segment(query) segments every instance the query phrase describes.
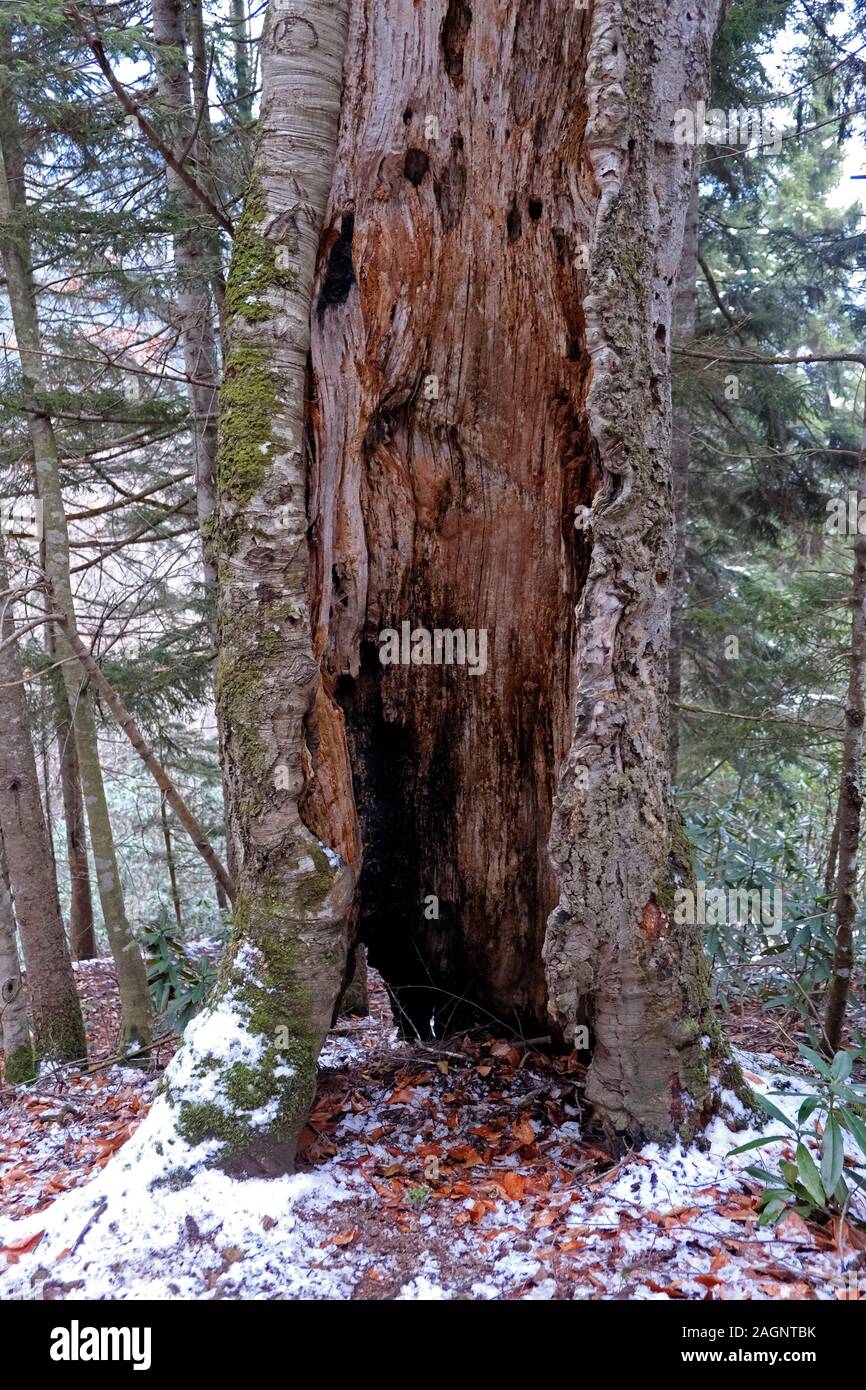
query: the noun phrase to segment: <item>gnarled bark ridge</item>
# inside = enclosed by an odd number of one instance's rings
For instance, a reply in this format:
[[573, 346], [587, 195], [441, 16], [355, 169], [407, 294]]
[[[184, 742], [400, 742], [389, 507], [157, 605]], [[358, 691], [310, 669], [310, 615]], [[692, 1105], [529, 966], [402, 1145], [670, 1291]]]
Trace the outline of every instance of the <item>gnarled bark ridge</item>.
[[664, 1138], [696, 1128], [710, 1094], [710, 1063], [714, 1046], [699, 928], [675, 925], [672, 919], [673, 888], [689, 872], [685, 845], [680, 848], [669, 786], [667, 672], [673, 537], [670, 465], [669, 344], [672, 300], [695, 150], [672, 141], [674, 111], [693, 107], [704, 89], [718, 5], [674, 3], [659, 14], [627, 2], [595, 4], [587, 69], [588, 120], [584, 147], [595, 187], [589, 274], [585, 304], [592, 373], [586, 408], [602, 481], [592, 503], [590, 572], [578, 608], [577, 693], [573, 740], [560, 780], [550, 841], [563, 892], [548, 925], [545, 954], [551, 1009], [567, 1037], [588, 1016], [596, 1038], [586, 1093], [608, 1126], [619, 1134]]

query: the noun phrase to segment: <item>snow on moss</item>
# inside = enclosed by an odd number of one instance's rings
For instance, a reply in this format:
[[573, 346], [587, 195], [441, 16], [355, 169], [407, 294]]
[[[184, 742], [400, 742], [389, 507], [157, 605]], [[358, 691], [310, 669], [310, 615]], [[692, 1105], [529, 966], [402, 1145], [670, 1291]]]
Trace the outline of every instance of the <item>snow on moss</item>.
[[[234, 959], [230, 979], [214, 1003], [194, 1019], [186, 1031], [184, 1043], [167, 1070], [164, 1080], [164, 1097], [179, 1135], [193, 1148], [219, 1141], [218, 1158], [243, 1150], [252, 1134], [267, 1130], [279, 1121], [285, 1090], [297, 1071], [287, 1055], [280, 1051], [276, 1040], [256, 1026], [254, 1005], [251, 1001], [255, 991], [262, 989], [260, 953], [250, 943], [244, 943]], [[210, 1146], [205, 1158], [214, 1157]]]

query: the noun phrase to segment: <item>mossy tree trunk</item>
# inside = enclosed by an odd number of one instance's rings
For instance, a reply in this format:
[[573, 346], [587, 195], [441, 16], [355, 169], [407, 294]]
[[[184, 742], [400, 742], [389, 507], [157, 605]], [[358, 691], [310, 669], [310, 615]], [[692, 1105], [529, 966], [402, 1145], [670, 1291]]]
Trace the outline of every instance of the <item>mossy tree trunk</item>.
[[[0, 687], [3, 691], [3, 718], [0, 722], [0, 828], [23, 951], [32, 1013], [33, 1045], [37, 1059], [76, 1060], [86, 1055], [83, 1020], [67, 944], [40, 793], [27, 704], [8, 594], [9, 585], [0, 537], [0, 584], [3, 618], [0, 628]], [[26, 1057], [22, 1056], [19, 1061], [26, 1070]]]
[[[316, 244], [332, 166], [337, 113], [318, 104], [322, 62], [335, 58], [325, 89], [330, 104], [338, 91], [332, 6], [273, 9], [265, 45], [265, 116], [254, 178], [236, 243], [228, 295], [232, 339], [222, 396], [219, 470], [220, 710], [239, 882], [238, 939], [217, 1006], [244, 1020], [253, 1071], [229, 1067], [219, 1103], [197, 1101], [194, 1083], [220, 1061], [205, 1048], [206, 1020], [167, 1090], [186, 1138], [220, 1137], [223, 1159], [263, 1168], [286, 1160], [312, 1088], [312, 1063], [342, 980], [348, 928], [355, 916], [411, 1027], [444, 1029], [473, 1007], [511, 1023], [543, 1023], [548, 1008], [566, 1038], [585, 1020], [594, 1026], [590, 1094], [608, 1127], [633, 1138], [690, 1132], [705, 1114], [715, 1042], [698, 928], [672, 929], [673, 888], [689, 872], [670, 797], [667, 694], [672, 548], [669, 352], [673, 290], [696, 151], [674, 144], [674, 112], [703, 96], [717, 5], [606, 3], [581, 11], [570, 0], [412, 3], [352, 0], [345, 74], [344, 116], [314, 283]], [[487, 632], [487, 671], [379, 662], [379, 632], [411, 626]], [[309, 348], [312, 368], [306, 422], [302, 405]], [[224, 1100], [229, 1092], [247, 1097], [239, 1117]], [[363, 845], [363, 882], [350, 903]]]
[[[315, 775], [321, 733], [318, 726], [319, 672], [313, 651], [308, 593], [306, 395], [311, 293], [336, 144], [348, 3], [304, 0], [291, 6], [271, 4], [263, 37], [263, 99], [253, 177], [236, 237], [227, 288], [229, 346], [221, 398], [218, 480], [219, 508], [213, 541], [218, 573], [220, 651], [217, 692], [229, 827], [237, 870], [236, 930], [220, 989], [211, 1007], [193, 1025], [166, 1078], [165, 1103], [173, 1109], [176, 1131], [190, 1144], [208, 1143], [207, 1158], [238, 1172], [276, 1172], [292, 1167], [298, 1135], [315, 1091], [316, 1060], [344, 987], [354, 871], [334, 832], [320, 820], [311, 826], [305, 799]], [[237, 1046], [226, 1050], [223, 1036], [235, 1037]]]
[[[61, 483], [59, 454], [50, 411], [50, 385], [44, 364], [33, 274], [20, 125], [8, 74], [0, 74], [0, 248], [17, 343], [19, 349], [29, 434], [31, 442], [37, 495], [42, 505], [45, 568], [56, 595], [75, 630], [75, 610], [70, 571], [69, 538]], [[151, 1036], [151, 1009], [144, 961], [127, 919], [121, 880], [99, 757], [94, 705], [80, 668], [62, 631], [55, 630], [54, 639], [76, 732], [83, 789], [102, 912], [115, 965], [121, 1002], [121, 1042], [128, 1051], [149, 1043]]]
[[[697, 930], [668, 930], [673, 884], [687, 869], [687, 852], [674, 850], [668, 766], [668, 639], [673, 581], [669, 364], [672, 300], [696, 150], [674, 144], [674, 114], [703, 96], [718, 5], [598, 3], [584, 11], [567, 0], [529, 6], [502, 0], [480, 7], [453, 0], [381, 7], [359, 0], [352, 7], [343, 123], [313, 319], [311, 524], [314, 631], [325, 691], [342, 706], [351, 750], [352, 789], [335, 758], [311, 799], [359, 813], [364, 860], [357, 905], [362, 933], [410, 1031], [458, 1027], [468, 1015], [546, 1031], [548, 1009], [567, 1038], [582, 1021], [596, 1025], [592, 1094], [614, 1128], [670, 1136], [708, 1097], [706, 975]], [[413, 627], [488, 630], [489, 661], [485, 675], [422, 664], [381, 665], [379, 633], [405, 620]]]

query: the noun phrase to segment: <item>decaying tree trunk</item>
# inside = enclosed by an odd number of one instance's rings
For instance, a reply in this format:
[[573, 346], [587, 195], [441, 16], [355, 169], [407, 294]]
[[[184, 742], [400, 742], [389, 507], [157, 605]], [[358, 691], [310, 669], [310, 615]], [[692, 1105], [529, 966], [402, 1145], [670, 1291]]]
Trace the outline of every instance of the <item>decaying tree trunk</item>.
[[357, 942], [351, 959], [348, 983], [340, 1001], [339, 1010], [342, 1014], [368, 1015], [370, 1011], [366, 949], [361, 942]]
[[[854, 962], [853, 927], [858, 905], [857, 881], [863, 795], [862, 772], [866, 709], [866, 538], [858, 532], [854, 545], [854, 563], [852, 587], [852, 624], [839, 802], [835, 831], [838, 848], [838, 865], [836, 879], [836, 931], [833, 971], [828, 988], [824, 1024], [824, 1047], [830, 1057], [840, 1048]], [[865, 417], [862, 444], [858, 467], [857, 494], [858, 518], [866, 509], [866, 421]]]
[[[670, 769], [672, 782], [677, 778], [679, 758], [680, 722], [679, 707], [682, 695], [682, 648], [685, 596], [691, 417], [687, 402], [679, 402], [673, 407], [671, 460], [674, 525], [674, 552], [669, 657], [670, 741]], [[691, 185], [673, 307], [672, 331], [674, 344], [691, 344], [695, 334], [697, 310], [697, 276], [699, 232], [699, 208], [697, 168]]]
[[[253, 1170], [287, 1162], [313, 1083], [313, 1061], [338, 993], [355, 918], [409, 1028], [440, 1033], [476, 1010], [510, 1024], [553, 1022], [567, 1039], [586, 1020], [595, 1034], [588, 1090], [604, 1122], [617, 1133], [668, 1139], [699, 1125], [709, 1095], [714, 1036], [698, 927], [672, 928], [673, 887], [688, 871], [670, 799], [667, 692], [672, 550], [669, 360], [672, 296], [696, 151], [673, 143], [674, 113], [702, 97], [717, 0], [650, 6], [599, 0], [590, 14], [568, 0], [412, 3], [353, 0], [349, 27], [341, 133], [314, 283], [317, 237], [332, 166], [343, 7], [312, 1], [271, 11], [265, 49], [263, 134], [231, 268], [232, 341], [221, 405], [219, 559], [223, 749], [239, 875], [238, 938], [219, 1001], [183, 1050], [166, 1092], [182, 1136], [220, 1138], [222, 1159]], [[256, 1089], [227, 1067], [225, 1090], [242, 1089], [242, 1109], [196, 1102], [192, 1078], [219, 1065], [211, 1040], [222, 1010], [245, 1025]], [[307, 436], [302, 405], [313, 307]]]
[[[479, 1016], [547, 1032], [541, 942], [559, 888], [546, 848], [558, 768], [567, 751], [574, 694], [574, 607], [587, 573], [590, 545], [575, 523], [576, 510], [589, 501], [599, 478], [584, 406], [589, 377], [583, 302], [592, 192], [584, 150], [589, 19], [568, 0], [531, 6], [500, 0], [484, 5], [401, 2], [386, 8], [362, 2], [353, 6], [342, 131], [313, 319], [314, 453], [310, 487], [315, 650], [324, 672], [320, 714], [339, 745], [340, 705], [347, 727], [364, 858], [358, 908], [371, 962], [384, 974], [408, 1031], [440, 1033]], [[458, 664], [382, 664], [380, 633], [406, 623], [423, 657], [424, 632], [461, 630], [486, 640], [486, 670]], [[317, 795], [342, 825], [352, 825], [352, 794], [336, 765], [320, 775]]]
[[[310, 490], [315, 648], [324, 673], [319, 726], [338, 728], [328, 696], [345, 712], [364, 858], [359, 905], [362, 935], [413, 1028], [456, 1026], [473, 1004], [509, 1024], [544, 1025], [547, 1002], [566, 1037], [583, 1020], [596, 1026], [592, 1094], [614, 1128], [670, 1135], [708, 1096], [706, 982], [697, 931], [668, 930], [673, 885], [686, 857], [674, 849], [667, 760], [667, 661], [672, 562], [669, 359], [672, 293], [696, 151], [673, 144], [674, 112], [702, 96], [717, 6], [597, 4], [591, 14], [567, 2], [415, 5], [353, 6], [342, 131], [313, 320], [314, 452]], [[409, 627], [488, 631], [487, 671], [423, 664], [381, 664], [381, 631]], [[337, 763], [323, 773], [321, 755], [315, 799], [350, 826], [352, 800]]]
[[3, 693], [3, 717], [0, 723], [0, 827], [25, 963], [32, 1015], [34, 1052], [38, 1059], [76, 1060], [86, 1055], [84, 1027], [67, 944], [41, 800], [29, 718], [8, 593], [9, 587], [0, 537], [0, 588], [3, 619], [0, 628], [0, 687]]
[[36, 1073], [35, 1061], [29, 1026], [27, 993], [21, 975], [18, 952], [16, 923], [12, 898], [8, 882], [5, 855], [0, 834], [0, 1034], [4, 1055], [4, 1081], [9, 1085], [32, 1080]]
[[[326, 839], [304, 819], [303, 802], [315, 772], [318, 673], [311, 642], [306, 497], [305, 408], [311, 293], [336, 144], [348, 2], [298, 0], [291, 6], [272, 4], [263, 38], [263, 103], [254, 172], [234, 247], [227, 294], [230, 341], [222, 391], [218, 469], [219, 517], [215, 532], [220, 614], [220, 656], [217, 691], [230, 832], [238, 871], [235, 937], [216, 1000], [188, 1029], [184, 1045], [166, 1075], [166, 1090], [153, 1124], [163, 1124], [167, 1108], [176, 1133], [189, 1145], [212, 1140], [206, 1158], [242, 1172], [272, 1172], [292, 1167], [297, 1139], [315, 1090], [316, 1059], [344, 986], [354, 871], [332, 835]], [[209, 1099], [201, 1098], [201, 1077], [207, 1076]]]

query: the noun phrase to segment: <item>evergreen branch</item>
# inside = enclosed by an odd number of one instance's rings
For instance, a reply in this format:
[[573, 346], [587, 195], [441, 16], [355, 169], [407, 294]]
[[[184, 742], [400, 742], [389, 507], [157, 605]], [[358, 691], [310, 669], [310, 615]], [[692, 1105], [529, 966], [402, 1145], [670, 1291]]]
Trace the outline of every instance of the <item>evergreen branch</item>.
[[136, 752], [152, 775], [217, 882], [233, 904], [235, 899], [235, 885], [210, 843], [205, 832], [194, 816], [172, 780], [157, 760], [120, 696], [107, 679], [90, 651], [85, 647], [68, 615], [58, 607], [50, 581], [46, 576], [43, 586], [51, 606], [50, 619], [60, 627], [69, 646]]
[[814, 353], [772, 356], [765, 356], [755, 353], [729, 354], [675, 346], [673, 350], [678, 355], [727, 364], [760, 365], [808, 365], [820, 363], [842, 363], [857, 364], [866, 368], [866, 353]]
[[211, 216], [233, 238], [235, 230], [232, 221], [222, 210], [218, 208], [197, 180], [164, 142], [137, 104], [117, 78], [106, 55], [101, 39], [90, 33], [82, 16], [74, 3], [69, 3], [64, 11], [80, 31], [85, 42], [90, 49], [102, 73], [126, 112], [136, 120], [142, 132], [156, 151], [203, 205]]
[[843, 732], [842, 727], [829, 726], [809, 721], [777, 716], [754, 716], [741, 714], [689, 704], [677, 703], [674, 707], [686, 713], [693, 713], [745, 722], [778, 724], [831, 733], [837, 736], [841, 736]]

